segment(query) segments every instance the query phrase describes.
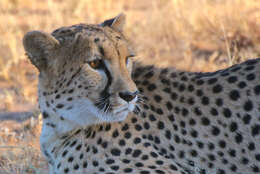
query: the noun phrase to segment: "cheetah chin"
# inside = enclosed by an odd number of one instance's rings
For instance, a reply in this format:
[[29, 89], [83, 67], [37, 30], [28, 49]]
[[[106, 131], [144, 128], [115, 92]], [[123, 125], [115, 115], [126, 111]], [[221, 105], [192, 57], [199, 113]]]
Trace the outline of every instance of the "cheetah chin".
[[83, 99], [75, 101], [72, 106], [72, 109], [68, 110], [64, 109], [57, 110], [57, 114], [66, 118], [70, 118], [68, 119], [81, 126], [86, 126], [94, 124], [98, 124], [106, 122], [116, 122], [125, 120], [129, 112], [133, 112], [136, 106], [135, 107], [137, 100], [137, 96], [135, 99], [128, 103], [127, 103], [123, 101], [121, 105], [113, 107], [112, 106], [110, 110], [101, 110], [95, 106], [92, 102], [87, 99]]

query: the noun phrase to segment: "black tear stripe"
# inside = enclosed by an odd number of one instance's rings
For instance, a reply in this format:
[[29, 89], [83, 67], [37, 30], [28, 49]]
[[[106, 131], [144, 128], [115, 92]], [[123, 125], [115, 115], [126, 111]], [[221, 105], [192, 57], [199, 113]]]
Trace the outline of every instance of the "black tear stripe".
[[98, 46], [99, 51], [103, 57], [104, 56], [105, 56], [104, 48], [100, 46]]
[[99, 108], [101, 111], [103, 108], [105, 112], [107, 110], [109, 106], [109, 101], [110, 103], [109, 99], [110, 95], [108, 90], [111, 85], [112, 81], [112, 77], [109, 71], [105, 65], [105, 63], [103, 66], [105, 74], [106, 74], [108, 80], [106, 85], [104, 89], [100, 94], [100, 98], [99, 101], [95, 103], [95, 106]]

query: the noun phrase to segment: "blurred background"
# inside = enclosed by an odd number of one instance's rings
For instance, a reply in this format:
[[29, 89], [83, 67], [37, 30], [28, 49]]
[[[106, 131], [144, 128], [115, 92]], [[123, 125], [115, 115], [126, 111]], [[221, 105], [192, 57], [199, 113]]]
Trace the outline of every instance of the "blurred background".
[[250, 58], [260, 57], [260, 0], [126, 0], [79, 0], [75, 1], [67, 0], [0, 0], [0, 126], [0, 174], [17, 173], [47, 173], [46, 164], [40, 153], [38, 140], [40, 131], [41, 121], [38, 117], [39, 113], [37, 105], [37, 71], [25, 57], [22, 42], [23, 35], [30, 30], [39, 30], [50, 32], [59, 27], [81, 23], [99, 23], [106, 19], [113, 17], [124, 11], [127, 17], [125, 32], [128, 37], [136, 48], [137, 58], [145, 63], [154, 64], [161, 66], [172, 66], [184, 71], [213, 71], [227, 67]]

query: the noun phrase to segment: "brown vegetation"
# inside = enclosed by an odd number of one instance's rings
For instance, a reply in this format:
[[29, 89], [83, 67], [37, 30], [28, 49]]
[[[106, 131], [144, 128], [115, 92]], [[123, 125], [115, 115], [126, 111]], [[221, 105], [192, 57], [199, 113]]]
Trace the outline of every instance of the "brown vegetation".
[[[21, 41], [24, 34], [31, 30], [41, 30], [49, 32], [61, 26], [79, 23], [97, 23], [123, 12], [127, 14], [126, 33], [134, 45], [138, 54], [137, 59], [161, 66], [173, 66], [179, 69], [191, 71], [214, 71], [231, 65], [249, 58], [257, 57], [260, 53], [260, 1], [256, 0], [176, 0], [130, 0], [126, 1], [120, 0], [80, 0], [76, 1], [64, 0], [0, 0], [0, 34], [1, 38], [0, 45], [0, 112], [12, 112], [33, 111], [37, 110], [37, 74], [36, 70], [25, 57]], [[46, 164], [41, 156], [38, 141], [40, 129], [40, 120], [36, 117], [33, 123], [30, 119], [26, 122], [18, 123], [14, 121], [0, 121], [0, 173], [43, 173], [46, 169]]]

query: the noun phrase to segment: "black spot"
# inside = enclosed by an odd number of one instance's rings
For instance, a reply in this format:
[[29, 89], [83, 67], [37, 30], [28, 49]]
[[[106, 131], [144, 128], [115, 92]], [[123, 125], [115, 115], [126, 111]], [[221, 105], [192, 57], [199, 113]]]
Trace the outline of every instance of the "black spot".
[[238, 87], [242, 89], [246, 87], [248, 85], [243, 81], [242, 81], [238, 83]]
[[129, 173], [132, 172], [133, 169], [131, 168], [125, 168], [124, 171], [125, 173]]
[[123, 159], [122, 162], [126, 164], [130, 163], [132, 161], [128, 159]]
[[235, 90], [232, 90], [229, 94], [230, 99], [235, 101], [239, 99], [240, 98], [240, 94], [239, 91]]
[[239, 79], [235, 76], [230, 76], [227, 80], [229, 83], [233, 83], [237, 81]]
[[127, 148], [125, 152], [126, 155], [128, 155], [132, 153], [132, 149], [131, 148]]
[[142, 151], [138, 149], [137, 149], [133, 151], [132, 156], [135, 158], [139, 157], [141, 155]]
[[157, 158], [158, 157], [157, 153], [153, 152], [150, 152], [150, 154], [153, 158]]
[[125, 146], [126, 142], [125, 144], [125, 140], [121, 139], [120, 141], [119, 139], [119, 145], [121, 146]]
[[222, 106], [223, 104], [223, 100], [221, 98], [217, 98], [216, 101], [216, 105], [218, 106]]
[[210, 112], [213, 116], [217, 116], [218, 115], [218, 111], [214, 108], [211, 108]]
[[256, 67], [254, 66], [248, 66], [243, 70], [250, 71], [252, 70]]
[[106, 142], [104, 142], [100, 145], [104, 148], [106, 148], [108, 143]]
[[250, 142], [248, 146], [248, 149], [251, 151], [255, 150], [255, 146], [254, 142]]
[[109, 131], [111, 129], [111, 125], [109, 124], [107, 124], [105, 128], [105, 131]]
[[197, 107], [195, 108], [194, 109], [194, 113], [198, 116], [202, 115], [202, 114], [201, 110]]
[[247, 65], [253, 65], [257, 63], [257, 60], [255, 59], [251, 59], [249, 60], [248, 60], [244, 63]]
[[83, 164], [83, 168], [87, 168], [88, 164], [87, 161], [84, 161]]
[[250, 81], [255, 79], [255, 74], [251, 73], [252, 74], [248, 74], [246, 77], [247, 80]]
[[176, 143], [180, 143], [180, 139], [178, 135], [176, 135], [175, 134], [174, 139]]
[[112, 137], [115, 138], [119, 136], [119, 133], [117, 129], [116, 128], [112, 134]]
[[178, 96], [178, 94], [174, 92], [172, 92], [171, 95], [171, 99], [173, 100], [177, 100]]
[[74, 91], [74, 89], [72, 89], [67, 92], [69, 93], [73, 93]]
[[210, 120], [208, 118], [204, 117], [202, 117], [201, 120], [202, 125], [207, 126], [210, 124]]
[[232, 113], [230, 110], [231, 109], [225, 108], [223, 110], [224, 117], [229, 118], [231, 117]]
[[196, 157], [198, 154], [196, 150], [192, 149], [190, 152], [190, 153], [192, 157]]
[[168, 101], [166, 104], [166, 106], [169, 111], [172, 110], [173, 107], [171, 102]]
[[155, 101], [159, 103], [162, 99], [162, 97], [158, 95], [155, 95], [154, 97]]
[[181, 92], [183, 92], [186, 88], [185, 84], [180, 84], [178, 90]]
[[230, 149], [228, 152], [231, 157], [236, 157], [236, 151], [234, 149]]
[[135, 128], [137, 131], [141, 131], [142, 130], [142, 126], [138, 124], [137, 125], [136, 123]]
[[160, 108], [159, 107], [156, 111], [157, 114], [162, 115], [163, 113], [162, 109]]
[[141, 143], [141, 138], [137, 137], [136, 137], [133, 142], [135, 143], [133, 144], [137, 144]]
[[80, 143], [77, 147], [76, 145], [76, 150], [79, 151], [81, 149], [82, 145]]
[[68, 158], [68, 162], [72, 162], [74, 159], [72, 156]]
[[156, 85], [155, 84], [152, 84], [148, 85], [147, 89], [150, 91], [152, 91], [156, 89]]
[[110, 165], [111, 164], [115, 163], [115, 160], [113, 159], [107, 159], [106, 162], [106, 164]]
[[230, 125], [230, 127], [229, 127], [231, 132], [235, 132], [236, 131], [238, 127], [236, 122], [232, 122]]
[[198, 89], [196, 92], [196, 95], [199, 97], [203, 96], [204, 94], [202, 90]]
[[49, 117], [48, 113], [44, 111], [42, 114], [44, 119], [48, 118]]
[[218, 84], [214, 86], [213, 89], [213, 93], [220, 93], [222, 91], [223, 87], [220, 85]]
[[197, 142], [197, 146], [201, 149], [203, 149], [204, 145], [202, 142], [198, 141]]
[[60, 109], [64, 107], [64, 105], [62, 104], [58, 104], [57, 103], [56, 108]]
[[249, 100], [247, 100], [244, 105], [244, 110], [247, 111], [247, 112], [252, 110], [253, 108], [253, 103]]
[[215, 145], [214, 144], [210, 142], [208, 145], [208, 149], [212, 151], [213, 150], [215, 149]]
[[130, 132], [126, 132], [124, 136], [126, 139], [132, 138], [131, 137], [131, 133]]
[[171, 89], [169, 88], [164, 88], [163, 91], [167, 93], [171, 93]]
[[153, 121], [151, 122], [156, 121], [156, 119], [153, 114], [150, 114], [149, 117], [150, 121]]
[[251, 129], [251, 133], [253, 137], [259, 135], [260, 131], [260, 124], [256, 124], [252, 126]]
[[62, 157], [65, 157], [68, 152], [66, 149], [62, 154]]
[[129, 129], [129, 128], [128, 124], [124, 124], [121, 129], [123, 131], [125, 131]]
[[212, 133], [215, 137], [216, 136], [220, 134], [220, 129], [218, 127], [214, 126], [212, 126]]
[[217, 174], [226, 174], [226, 172], [222, 169], [218, 169], [217, 172]]
[[240, 144], [243, 140], [243, 136], [239, 133], [237, 133], [235, 137], [235, 142], [236, 140], [237, 144]]
[[254, 173], [259, 173], [260, 170], [258, 166], [254, 165], [253, 164], [252, 169]]
[[215, 157], [213, 154], [208, 154], [208, 159], [212, 161], [215, 161], [216, 158]]
[[247, 114], [243, 117], [242, 121], [243, 119], [244, 124], [249, 124], [251, 119], [251, 116]]
[[196, 84], [199, 85], [203, 85], [204, 83], [204, 81], [200, 79], [198, 80], [197, 80]]
[[255, 155], [255, 159], [258, 161], [260, 161], [260, 153], [259, 153]]
[[70, 172], [69, 171], [69, 168], [65, 168], [64, 171], [66, 173]]
[[254, 87], [254, 91], [256, 95], [259, 95], [260, 93], [260, 85], [258, 85]]
[[146, 80], [147, 79], [151, 78], [154, 74], [154, 72], [153, 71], [149, 71], [151, 72], [147, 72], [144, 76]]
[[196, 138], [198, 136], [198, 132], [196, 130], [192, 129], [190, 133], [193, 138]]
[[189, 92], [193, 92], [194, 90], [194, 86], [192, 85], [188, 85], [188, 90]]
[[217, 82], [219, 80], [216, 78], [212, 78], [208, 80], [208, 84], [211, 85]]
[[188, 104], [193, 105], [195, 102], [193, 98], [189, 98], [188, 100]]
[[112, 150], [111, 148], [111, 154], [114, 156], [120, 156], [121, 151], [117, 148], [113, 148]]
[[247, 165], [249, 162], [250, 161], [246, 158], [244, 156], [241, 160], [241, 163], [245, 165]]
[[111, 166], [111, 169], [115, 171], [117, 171], [119, 168], [119, 166], [113, 165], [115, 166]]
[[201, 101], [203, 105], [208, 105], [209, 103], [209, 98], [205, 96], [203, 97], [202, 97]]
[[224, 140], [220, 140], [219, 142], [219, 146], [222, 148], [225, 148], [226, 146], [226, 142]]
[[164, 129], [164, 123], [160, 121], [157, 123], [157, 128], [160, 129]]
[[165, 136], [169, 141], [171, 138], [171, 131], [167, 130], [165, 132]]
[[70, 147], [73, 147], [77, 142], [77, 140], [74, 140], [70, 145]]
[[150, 127], [149, 123], [147, 122], [144, 123], [144, 128], [147, 129], [151, 128]]

